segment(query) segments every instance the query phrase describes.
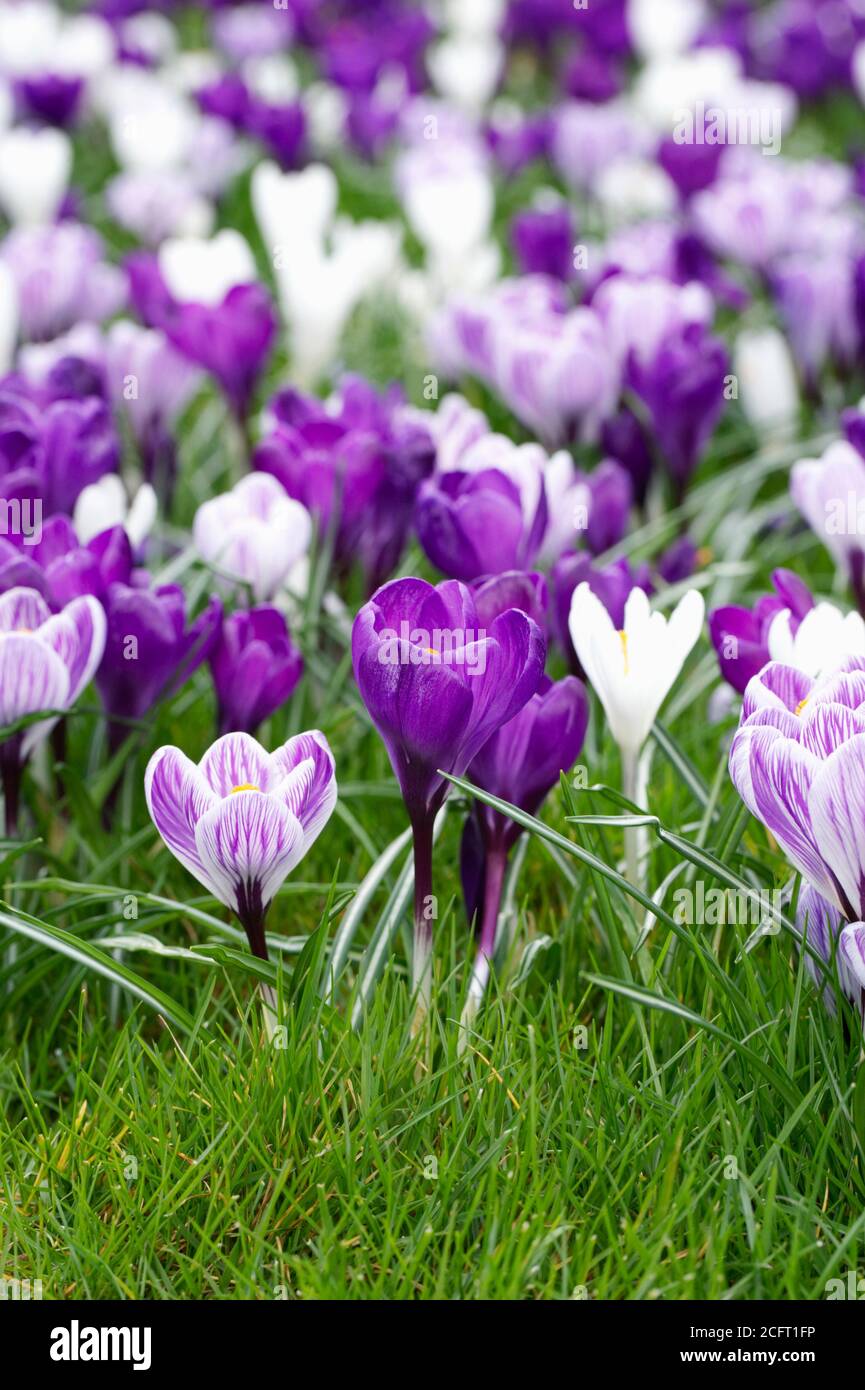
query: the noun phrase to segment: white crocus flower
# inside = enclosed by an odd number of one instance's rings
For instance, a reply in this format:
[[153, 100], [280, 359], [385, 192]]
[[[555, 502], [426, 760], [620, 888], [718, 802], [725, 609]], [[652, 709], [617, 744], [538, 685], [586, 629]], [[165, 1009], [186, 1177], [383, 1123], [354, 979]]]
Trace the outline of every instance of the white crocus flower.
[[256, 472], [244, 477], [231, 491], [209, 500], [199, 507], [193, 522], [193, 540], [201, 557], [232, 578], [248, 583], [252, 589], [256, 602], [273, 599], [284, 584], [295, 563], [308, 549], [312, 534], [312, 520], [306, 508], [288, 495], [278, 480], [268, 474]]
[[313, 386], [335, 359], [346, 323], [358, 303], [392, 277], [400, 255], [401, 233], [395, 224], [334, 218], [338, 189], [332, 171], [321, 165], [310, 165], [303, 172], [283, 174], [273, 163], [266, 162], [256, 168], [252, 181], [252, 205], [263, 239], [272, 255], [280, 307], [291, 332], [292, 361], [296, 378], [304, 385]]
[[68, 187], [72, 164], [72, 148], [70, 140], [63, 132], [50, 128], [35, 130], [17, 127], [0, 137], [0, 203], [13, 223], [34, 225], [49, 223], [55, 218]]
[[632, 588], [625, 605], [623, 630], [617, 631], [607, 610], [585, 582], [580, 584], [573, 595], [569, 621], [570, 633], [580, 661], [603, 706], [610, 730], [621, 750], [626, 771], [632, 771], [661, 706], [675, 682], [701, 631], [705, 606], [701, 593], [689, 589], [668, 618], [651, 608], [648, 596], [641, 588]]
[[160, 248], [158, 257], [160, 270], [170, 293], [176, 300], [218, 306], [234, 286], [255, 282], [257, 276], [254, 258], [248, 244], [241, 234], [232, 229], [224, 229], [208, 240], [190, 237], [166, 240]]
[[824, 677], [839, 667], [847, 656], [865, 656], [865, 622], [858, 612], [843, 613], [833, 604], [824, 601], [818, 603], [805, 615], [794, 634], [792, 627], [790, 610], [786, 609], [776, 615], [769, 628], [767, 643], [771, 659], [796, 668], [815, 679]]
[[640, 56], [647, 59], [683, 52], [690, 47], [706, 18], [705, 8], [701, 0], [627, 0], [627, 26], [634, 46]]
[[776, 329], [770, 328], [746, 330], [737, 336], [734, 352], [734, 372], [738, 382], [739, 398], [745, 415], [760, 434], [786, 436], [795, 428], [799, 412], [799, 394], [794, 364], [786, 338]]
[[95, 483], [85, 487], [79, 495], [74, 508], [74, 527], [79, 540], [83, 544], [110, 528], [121, 526], [125, 529], [134, 550], [139, 549], [152, 529], [157, 515], [157, 498], [153, 487], [147, 483], [142, 483], [130, 504], [122, 480], [115, 474], [107, 474]]

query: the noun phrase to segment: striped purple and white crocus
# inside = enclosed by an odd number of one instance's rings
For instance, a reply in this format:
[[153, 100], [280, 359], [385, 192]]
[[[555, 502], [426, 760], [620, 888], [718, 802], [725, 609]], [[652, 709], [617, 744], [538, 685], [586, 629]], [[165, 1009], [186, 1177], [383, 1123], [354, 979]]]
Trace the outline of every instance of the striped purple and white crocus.
[[[0, 730], [8, 730], [35, 713], [68, 711], [91, 680], [101, 660], [106, 639], [106, 620], [102, 606], [91, 596], [77, 598], [54, 616], [37, 589], [15, 586], [0, 597]], [[50, 733], [60, 715], [55, 713], [10, 732], [0, 740], [0, 773], [3, 782], [6, 835], [16, 836], [19, 791], [22, 771], [33, 748]]]
[[808, 886], [824, 899], [824, 908], [808, 926], [808, 941], [827, 960], [826, 921], [835, 924], [840, 984], [862, 1010], [865, 1005], [865, 656], [852, 656], [828, 677], [816, 680], [790, 666], [771, 661], [747, 684], [741, 720], [730, 749], [730, 773], [738, 792], [752, 813], [767, 827]]
[[162, 746], [152, 757], [145, 772], [145, 795], [152, 820], [169, 850], [216, 899], [235, 912], [245, 931], [253, 954], [266, 961], [265, 921], [269, 905], [285, 879], [305, 855], [331, 816], [337, 797], [334, 759], [325, 737], [316, 730], [294, 736], [270, 754], [249, 734], [237, 731], [219, 738], [196, 765], [176, 746]]

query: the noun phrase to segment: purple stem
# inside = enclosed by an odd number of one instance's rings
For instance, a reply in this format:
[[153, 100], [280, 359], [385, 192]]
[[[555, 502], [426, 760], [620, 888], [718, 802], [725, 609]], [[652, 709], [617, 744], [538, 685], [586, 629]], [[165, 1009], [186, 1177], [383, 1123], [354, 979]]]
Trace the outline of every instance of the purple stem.
[[412, 968], [412, 987], [416, 991], [426, 977], [431, 954], [433, 933], [431, 909], [432, 885], [433, 830], [435, 816], [435, 810], [427, 808], [412, 817], [414, 871], [414, 946]]
[[488, 846], [486, 855], [484, 905], [478, 952], [491, 960], [495, 949], [497, 928], [506, 871], [508, 855], [507, 847], [502, 842]]
[[18, 837], [18, 818], [21, 780], [23, 771], [23, 765], [20, 760], [20, 747], [21, 739], [19, 734], [0, 747], [0, 777], [2, 781], [4, 800], [5, 834], [10, 840]]
[[269, 960], [265, 937], [265, 929], [266, 911], [262, 904], [259, 883], [241, 884], [238, 895], [238, 916], [246, 933], [252, 954], [265, 961]]

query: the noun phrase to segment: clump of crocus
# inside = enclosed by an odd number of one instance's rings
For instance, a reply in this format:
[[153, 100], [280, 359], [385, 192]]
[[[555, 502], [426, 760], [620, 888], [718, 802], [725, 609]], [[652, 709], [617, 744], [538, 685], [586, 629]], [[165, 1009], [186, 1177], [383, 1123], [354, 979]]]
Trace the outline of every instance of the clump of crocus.
[[[544, 675], [537, 690], [519, 712], [493, 734], [467, 768], [468, 779], [487, 792], [534, 815], [563, 772], [573, 767], [582, 747], [588, 720], [588, 700], [583, 682], [570, 675], [555, 683]], [[509, 853], [522, 831], [520, 824], [482, 802], [476, 802], [464, 831], [462, 858], [463, 879], [470, 916], [476, 908], [479, 915], [479, 941], [464, 1022], [474, 1014], [485, 990], [495, 946], [502, 892]]]
[[[865, 820], [865, 656], [847, 658], [839, 672], [817, 681], [795, 669], [773, 661], [749, 682], [744, 698], [740, 725], [731, 745], [729, 764], [731, 778], [745, 804], [772, 834], [791, 863], [824, 901], [831, 933], [836, 933], [844, 987], [856, 981], [860, 1008], [865, 988], [865, 857], [860, 829]], [[811, 901], [808, 940], [821, 930], [822, 909]]]
[[293, 645], [285, 618], [278, 609], [266, 605], [247, 610], [240, 610], [224, 619], [218, 639], [209, 659], [218, 703], [218, 722], [220, 735], [237, 730], [254, 734], [260, 724], [290, 697], [303, 672], [303, 656]]
[[[677, 679], [687, 657], [699, 637], [704, 615], [704, 600], [698, 590], [688, 590], [669, 617], [651, 609], [649, 598], [641, 588], [632, 589], [625, 602], [622, 628], [617, 630], [608, 610], [586, 582], [580, 584], [573, 597], [570, 618], [571, 636], [578, 658], [602, 704], [611, 733], [621, 752], [624, 794], [634, 803], [642, 800], [638, 780], [639, 756], [663, 701]], [[638, 842], [632, 826], [625, 830], [626, 861], [629, 879], [635, 884], [639, 882]]]
[[231, 733], [217, 740], [196, 765], [176, 746], [163, 746], [152, 756], [145, 774], [145, 794], [151, 818], [168, 849], [217, 900], [234, 911], [247, 935], [251, 952], [262, 960], [268, 960], [265, 929], [268, 907], [281, 885], [307, 852], [332, 814], [337, 795], [334, 760], [326, 738], [316, 730], [294, 736], [271, 754], [247, 733]]
[[[69, 710], [93, 676], [103, 654], [106, 629], [105, 615], [96, 598], [79, 597], [54, 616], [39, 593], [32, 588], [16, 587], [0, 596], [0, 729], [8, 729], [31, 714]], [[0, 744], [0, 771], [4, 790], [6, 833], [11, 837], [17, 833], [18, 801], [22, 771], [33, 748], [49, 734], [57, 720], [56, 713], [7, 735]]]
[[450, 787], [442, 773], [461, 775], [494, 732], [516, 714], [537, 689], [544, 668], [545, 642], [538, 624], [514, 607], [482, 627], [473, 594], [460, 582], [448, 581], [435, 587], [418, 578], [404, 578], [383, 586], [357, 614], [352, 633], [353, 670], [365, 705], [384, 742], [403, 795], [413, 830], [415, 878], [415, 925], [412, 979], [421, 1015], [428, 1008], [431, 985], [432, 924], [431, 920], [433, 823]]
[[285, 582], [293, 565], [308, 549], [312, 532], [311, 518], [305, 507], [287, 494], [277, 479], [265, 473], [254, 473], [244, 477], [228, 492], [204, 502], [197, 510], [193, 526], [193, 537], [196, 548], [204, 560], [217, 567], [232, 579], [249, 584], [256, 602], [273, 598]]
[[779, 569], [771, 576], [776, 594], [761, 596], [752, 610], [733, 605], [714, 610], [709, 616], [709, 632], [716, 650], [722, 675], [735, 690], [743, 694], [750, 680], [771, 660], [780, 661], [815, 678], [839, 667], [845, 657], [865, 653], [865, 622], [857, 611], [846, 614], [827, 601], [816, 602], [804, 582], [791, 571]]

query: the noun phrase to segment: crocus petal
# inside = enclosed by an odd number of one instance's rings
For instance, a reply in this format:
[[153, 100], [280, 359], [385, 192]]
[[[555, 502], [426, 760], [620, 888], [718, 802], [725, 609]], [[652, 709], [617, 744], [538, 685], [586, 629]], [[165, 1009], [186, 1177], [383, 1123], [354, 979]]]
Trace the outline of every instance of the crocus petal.
[[814, 783], [820, 772], [819, 760], [791, 740], [777, 737], [777, 730], [756, 731], [750, 745], [750, 764], [754, 801], [758, 816], [774, 835], [796, 868], [817, 887], [823, 895], [840, 905], [836, 886], [826, 868], [823, 837], [812, 825], [814, 806]]
[[843, 966], [849, 977], [858, 986], [860, 993], [859, 1003], [862, 1007], [862, 991], [865, 991], [865, 923], [858, 922], [847, 925], [841, 932], [838, 942], [838, 950], [839, 964]]
[[301, 823], [304, 834], [304, 853], [310, 847], [329, 819], [337, 800], [337, 784], [335, 774], [335, 761], [326, 739], [317, 729], [293, 737], [272, 755], [271, 764], [275, 777], [285, 768], [284, 780], [273, 786], [272, 795], [282, 800]]
[[[843, 898], [839, 899], [838, 888], [833, 896], [842, 910], [859, 918], [865, 916], [865, 878], [862, 873], [865, 862], [865, 732], [855, 735], [839, 747], [825, 760], [811, 783], [809, 803], [813, 833], [823, 859], [840, 887]], [[808, 873], [811, 880], [816, 883], [815, 875]]]
[[[13, 724], [25, 716], [45, 710], [62, 709], [67, 705], [69, 689], [69, 675], [60, 657], [49, 647], [29, 633], [0, 634], [0, 728]], [[36, 743], [50, 730], [55, 720], [45, 720], [28, 727], [23, 736], [21, 753], [24, 758]]]
[[195, 841], [200, 859], [219, 899], [236, 910], [241, 911], [241, 894], [252, 900], [259, 896], [262, 908], [266, 908], [285, 878], [303, 854], [304, 839], [302, 826], [281, 801], [260, 791], [242, 790], [224, 798], [206, 812], [195, 827]]
[[195, 826], [206, 811], [216, 804], [216, 797], [196, 765], [178, 749], [172, 746], [164, 746], [151, 757], [145, 773], [144, 787], [149, 813], [160, 835], [176, 858], [211, 892], [223, 902], [215, 882], [202, 861], [195, 841]]
[[51, 617], [51, 612], [47, 604], [37, 590], [24, 587], [14, 587], [0, 597], [0, 632], [33, 632]]
[[70, 683], [68, 701], [71, 706], [93, 677], [101, 661], [105, 646], [107, 625], [105, 611], [97, 599], [89, 595], [75, 599], [59, 614], [45, 622], [38, 630], [38, 637], [56, 651], [68, 669]]
[[226, 797], [239, 788], [249, 786], [259, 791], [270, 791], [273, 783], [270, 755], [252, 736], [244, 732], [233, 732], [225, 735], [212, 744], [198, 765], [201, 774], [208, 786], [220, 797]]

